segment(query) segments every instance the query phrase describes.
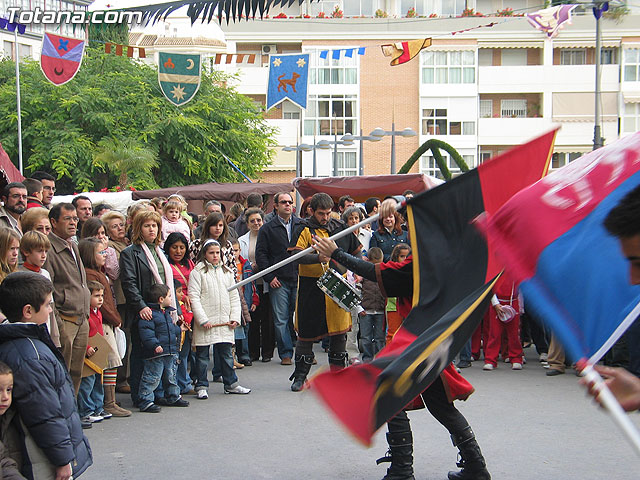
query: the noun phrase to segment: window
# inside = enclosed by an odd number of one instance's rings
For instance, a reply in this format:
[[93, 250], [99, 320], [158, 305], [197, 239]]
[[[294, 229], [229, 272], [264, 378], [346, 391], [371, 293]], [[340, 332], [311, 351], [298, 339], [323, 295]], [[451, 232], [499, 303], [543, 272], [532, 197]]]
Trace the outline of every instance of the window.
[[[340, 4], [339, 0], [317, 0], [309, 4], [310, 12], [310, 16], [317, 16], [320, 12], [324, 12], [325, 16], [329, 17], [333, 11], [336, 5], [340, 6], [341, 10], [344, 7]], [[343, 3], [355, 3], [354, 0], [347, 0]]]
[[425, 51], [422, 56], [422, 83], [431, 84], [458, 84], [462, 83], [467, 84], [475, 83], [475, 52], [470, 50], [463, 51]]
[[479, 114], [480, 118], [491, 118], [493, 115], [493, 101], [489, 99], [483, 99], [479, 101]]
[[582, 65], [586, 64], [586, 49], [562, 49], [561, 52], [560, 65]]
[[358, 168], [357, 161], [356, 152], [343, 152], [337, 151], [337, 168], [339, 176], [354, 176], [358, 175]]
[[511, 100], [501, 100], [501, 117], [521, 118], [525, 118], [527, 115], [527, 101], [524, 99], [515, 99]]
[[423, 109], [422, 112], [423, 116], [422, 123], [422, 135], [447, 135], [447, 109]]
[[447, 109], [422, 109], [422, 135], [475, 135], [475, 121], [447, 121]]
[[13, 49], [14, 43], [5, 40], [3, 43], [3, 56], [6, 58], [13, 59], [14, 57]]
[[[420, 164], [420, 173], [425, 174], [442, 179], [444, 178], [433, 156], [430, 155], [426, 156], [422, 156]], [[448, 156], [443, 154], [442, 157], [449, 170], [454, 176], [462, 173], [462, 172], [453, 159]], [[475, 168], [475, 155], [462, 155], [463, 159], [469, 168], [471, 169]]]
[[442, 15], [444, 16], [448, 15], [453, 16], [457, 16], [461, 15], [465, 8], [465, 0], [442, 0]]
[[601, 48], [601, 65], [607, 65], [616, 64], [617, 54], [617, 48]]
[[[353, 16], [360, 16], [373, 17], [375, 11], [378, 7], [378, 3], [377, 0], [344, 0], [343, 5], [344, 15], [348, 17]], [[327, 13], [326, 9], [324, 13]], [[332, 2], [335, 4], [336, 2]]]
[[304, 121], [304, 135], [335, 135], [356, 134], [357, 130], [357, 98], [353, 95], [310, 95]]
[[483, 163], [487, 161], [492, 157], [493, 153], [491, 152], [482, 152], [481, 150], [480, 155], [480, 163]]
[[630, 81], [635, 82], [640, 81], [640, 49], [624, 49], [624, 81]]
[[501, 66], [527, 66], [527, 49], [521, 48], [510, 48], [508, 49], [501, 49]]
[[640, 130], [640, 103], [624, 103], [623, 123], [622, 130], [625, 133], [634, 133]]
[[562, 152], [552, 154], [552, 160], [551, 169], [557, 169], [562, 167], [566, 165], [570, 162], [580, 157], [584, 154], [577, 152], [572, 152], [568, 153]]
[[356, 84], [358, 79], [357, 58], [358, 56], [355, 49], [351, 58], [345, 56], [345, 52], [341, 52], [341, 58], [337, 60], [332, 59], [332, 53], [330, 50], [326, 59], [320, 58], [320, 51], [312, 52], [310, 56], [310, 84]]
[[26, 58], [30, 58], [32, 54], [32, 49], [31, 45], [23, 44], [18, 44], [19, 58], [22, 59]]

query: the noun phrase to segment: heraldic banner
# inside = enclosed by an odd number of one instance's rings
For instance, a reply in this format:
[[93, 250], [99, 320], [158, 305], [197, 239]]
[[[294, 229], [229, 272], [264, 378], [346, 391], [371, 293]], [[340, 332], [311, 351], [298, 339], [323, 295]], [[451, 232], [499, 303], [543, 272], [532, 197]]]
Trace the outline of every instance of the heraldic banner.
[[306, 109], [307, 103], [308, 78], [309, 60], [309, 54], [296, 54], [292, 55], [270, 55], [270, 63], [267, 96], [267, 110], [287, 99], [302, 108]]
[[163, 52], [158, 52], [158, 80], [162, 91], [166, 98], [172, 103], [177, 106], [181, 106], [192, 100], [199, 88], [201, 76], [201, 56], [198, 54], [183, 54]]
[[59, 86], [68, 82], [75, 76], [80, 67], [82, 60], [86, 41], [78, 39], [56, 35], [51, 33], [45, 33], [43, 37], [40, 61], [41, 69], [46, 78], [54, 84]]

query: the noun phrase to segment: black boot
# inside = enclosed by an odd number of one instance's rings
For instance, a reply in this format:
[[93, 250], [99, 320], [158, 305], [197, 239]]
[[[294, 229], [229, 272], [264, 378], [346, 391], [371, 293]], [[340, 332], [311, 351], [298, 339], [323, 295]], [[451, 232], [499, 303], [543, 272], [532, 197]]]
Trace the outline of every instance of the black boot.
[[340, 370], [348, 366], [348, 352], [331, 352], [331, 350], [328, 354], [328, 361], [331, 371], [335, 371]]
[[490, 480], [491, 476], [486, 468], [486, 463], [476, 439], [471, 427], [467, 427], [463, 431], [456, 435], [451, 435], [453, 445], [459, 449], [460, 460], [456, 465], [462, 469], [459, 471], [450, 471], [448, 474], [448, 480]]
[[291, 391], [298, 392], [302, 390], [306, 381], [307, 376], [313, 363], [314, 358], [314, 354], [308, 355], [298, 355], [298, 353], [295, 357], [295, 369], [289, 380], [293, 380], [291, 387]]
[[379, 464], [386, 462], [391, 462], [391, 466], [387, 469], [387, 473], [382, 480], [415, 480], [413, 473], [413, 440], [411, 431], [387, 433], [386, 436], [389, 447], [387, 454], [383, 457], [377, 460], [376, 463]]

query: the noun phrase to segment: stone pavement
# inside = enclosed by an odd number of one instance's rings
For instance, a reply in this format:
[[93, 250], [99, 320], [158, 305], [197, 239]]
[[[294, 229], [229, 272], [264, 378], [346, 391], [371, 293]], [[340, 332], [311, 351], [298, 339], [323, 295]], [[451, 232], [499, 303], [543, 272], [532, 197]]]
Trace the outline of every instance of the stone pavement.
[[[191, 404], [189, 408], [164, 408], [160, 414], [143, 414], [135, 411], [131, 418], [106, 420], [86, 432], [93, 450], [95, 464], [80, 478], [84, 480], [127, 479], [208, 479], [252, 480], [381, 479], [387, 467], [374, 464], [387, 451], [383, 431], [378, 432], [370, 449], [360, 445], [337, 423], [310, 392], [294, 393], [290, 391], [288, 377], [294, 368], [281, 366], [275, 357], [271, 363], [256, 363], [237, 372], [242, 385], [252, 388], [252, 393], [245, 396], [223, 395], [222, 384], [211, 384], [208, 401], [187, 397]], [[480, 361], [462, 372], [477, 389], [468, 402], [456, 402], [475, 430], [494, 480], [639, 480], [640, 460], [605, 413], [591, 403], [569, 368], [566, 375], [546, 377], [533, 349], [527, 349], [529, 361], [522, 371], [511, 371], [509, 364], [500, 364], [496, 371], [482, 372]], [[447, 470], [455, 468], [456, 452], [445, 430], [425, 410], [409, 413], [414, 433], [416, 480], [446, 479]], [[326, 364], [326, 354], [316, 352], [320, 365]], [[130, 407], [129, 397], [118, 395], [124, 407]], [[634, 423], [640, 427], [640, 415], [631, 414]]]

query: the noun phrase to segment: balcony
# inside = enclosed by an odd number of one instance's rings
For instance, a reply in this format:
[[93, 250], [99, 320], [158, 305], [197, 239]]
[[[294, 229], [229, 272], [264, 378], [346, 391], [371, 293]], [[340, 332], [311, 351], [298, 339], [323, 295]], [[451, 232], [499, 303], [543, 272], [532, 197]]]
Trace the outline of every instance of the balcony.
[[478, 122], [478, 144], [487, 145], [518, 145], [527, 141], [533, 136], [541, 133], [551, 128], [551, 123], [549, 119], [541, 118], [481, 118]]
[[480, 93], [511, 93], [537, 91], [546, 83], [545, 78], [545, 67], [541, 66], [485, 66], [478, 68], [478, 86]]
[[216, 66], [222, 71], [229, 74], [234, 74], [238, 73], [239, 77], [237, 81], [234, 85], [239, 93], [247, 95], [264, 95], [266, 92], [266, 87], [268, 82], [269, 66], [264, 67], [248, 65], [246, 66], [238, 66], [231, 64], [228, 65], [222, 65]]
[[275, 136], [278, 145], [274, 150], [274, 155], [272, 164], [264, 169], [268, 171], [296, 171], [296, 152], [286, 152], [282, 150], [282, 146], [295, 145], [297, 142], [300, 120], [269, 119], [265, 122], [270, 126], [279, 129]]

